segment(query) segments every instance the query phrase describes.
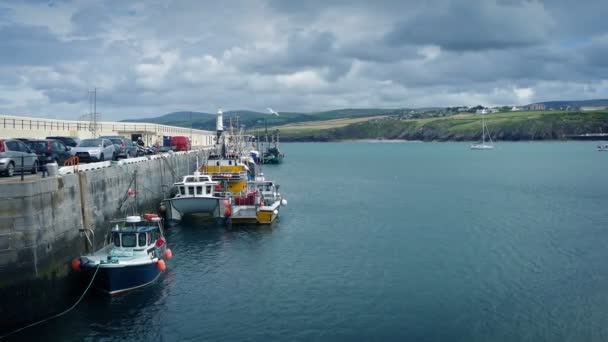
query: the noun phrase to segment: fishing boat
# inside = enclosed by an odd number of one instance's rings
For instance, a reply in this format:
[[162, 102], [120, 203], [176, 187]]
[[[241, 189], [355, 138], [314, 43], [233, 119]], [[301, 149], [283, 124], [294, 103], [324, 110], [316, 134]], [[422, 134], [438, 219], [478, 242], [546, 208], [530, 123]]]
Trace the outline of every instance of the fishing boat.
[[253, 181], [248, 182], [248, 190], [245, 196], [239, 195], [234, 197], [234, 203], [232, 209], [232, 214], [231, 218], [232, 223], [247, 223], [270, 224], [278, 217], [281, 207], [287, 205], [287, 200], [283, 198], [278, 191], [280, 186], [271, 181], [265, 180], [263, 176], [259, 176]]
[[220, 202], [226, 198], [215, 190], [219, 190], [219, 182], [213, 181], [210, 175], [196, 171], [191, 175], [184, 176], [181, 182], [174, 183], [176, 194], [172, 198], [161, 201], [160, 209], [165, 215], [165, 219], [179, 221], [186, 215], [195, 214], [206, 214], [215, 216], [219, 216]]
[[604, 144], [602, 145], [598, 145], [597, 148], [598, 151], [607, 151], [608, 153], [608, 144]]
[[266, 131], [266, 143], [265, 145], [266, 149], [262, 156], [263, 164], [282, 164], [284, 157], [284, 153], [281, 152], [279, 148], [279, 133], [277, 129], [274, 135], [271, 135], [271, 140], [269, 144], [268, 139], [268, 134]]
[[[492, 140], [490, 136], [487, 132], [488, 130], [485, 121], [484, 114], [480, 114], [482, 119], [481, 118], [482, 124], [482, 139], [481, 143], [472, 144], [469, 149], [476, 150], [489, 150], [494, 149], [494, 145], [492, 144]], [[489, 143], [486, 143], [486, 133], [488, 136]]]
[[[252, 223], [269, 224], [275, 220], [282, 204], [280, 194], [276, 198], [268, 196], [264, 197], [262, 193], [256, 186], [257, 182], [265, 182], [254, 157], [250, 155], [251, 150], [237, 144], [227, 146], [222, 123], [222, 113], [220, 109], [217, 119], [217, 144], [214, 151], [198, 169], [201, 174], [209, 176], [211, 180], [217, 183], [214, 189], [223, 195], [225, 200], [219, 202], [218, 218], [230, 219], [230, 223]], [[233, 133], [231, 141], [238, 142], [243, 140]], [[271, 182], [276, 194], [278, 188]]]
[[146, 214], [142, 217], [137, 215], [127, 216], [124, 220], [114, 221], [114, 225], [111, 229], [105, 246], [93, 254], [82, 256], [72, 262], [72, 268], [81, 270], [92, 277], [95, 288], [109, 294], [116, 294], [145, 286], [155, 281], [166, 268], [165, 259], [170, 259], [172, 255], [171, 250], [167, 248], [167, 244], [163, 232], [161, 218], [154, 214]]

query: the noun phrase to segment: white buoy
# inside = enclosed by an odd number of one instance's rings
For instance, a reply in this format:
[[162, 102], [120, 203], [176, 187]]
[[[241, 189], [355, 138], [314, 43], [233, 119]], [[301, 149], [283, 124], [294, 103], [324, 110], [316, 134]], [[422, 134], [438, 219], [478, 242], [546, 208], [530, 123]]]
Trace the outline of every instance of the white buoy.
[[274, 215], [278, 215], [279, 212], [277, 212], [279, 211], [275, 209], [273, 212]]
[[285, 206], [287, 205], [287, 200], [286, 199], [282, 199], [281, 202], [282, 205]]

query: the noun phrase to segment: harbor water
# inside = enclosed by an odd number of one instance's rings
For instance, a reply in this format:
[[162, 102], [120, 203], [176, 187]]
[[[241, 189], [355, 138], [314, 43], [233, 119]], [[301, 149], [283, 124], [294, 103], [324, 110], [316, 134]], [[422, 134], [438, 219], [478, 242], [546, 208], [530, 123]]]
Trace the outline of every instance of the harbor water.
[[596, 152], [595, 143], [500, 143], [494, 151], [471, 151], [465, 143], [356, 142], [338, 143], [282, 144], [286, 162], [263, 168], [267, 178], [277, 180], [288, 203], [272, 227], [223, 228], [195, 218], [168, 229], [168, 243], [174, 253], [167, 270], [155, 284], [111, 298], [90, 293], [76, 309], [64, 316], [13, 336], [14, 340], [76, 341], [89, 340], [112, 341], [346, 341], [359, 340], [406, 341], [608, 341], [608, 184], [606, 177], [608, 154]]

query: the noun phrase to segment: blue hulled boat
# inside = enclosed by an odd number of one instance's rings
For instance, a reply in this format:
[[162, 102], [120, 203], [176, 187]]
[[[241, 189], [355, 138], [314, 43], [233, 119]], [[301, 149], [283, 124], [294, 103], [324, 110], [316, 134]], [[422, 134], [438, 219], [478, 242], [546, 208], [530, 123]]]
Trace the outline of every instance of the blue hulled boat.
[[171, 250], [167, 248], [166, 241], [163, 234], [161, 218], [154, 214], [145, 214], [143, 218], [139, 216], [128, 216], [125, 220], [115, 221], [115, 226], [111, 228], [108, 244], [93, 254], [79, 257], [79, 269], [95, 277], [93, 285], [98, 289], [109, 294], [114, 294], [145, 286], [155, 281], [166, 268], [165, 259], [171, 259]]

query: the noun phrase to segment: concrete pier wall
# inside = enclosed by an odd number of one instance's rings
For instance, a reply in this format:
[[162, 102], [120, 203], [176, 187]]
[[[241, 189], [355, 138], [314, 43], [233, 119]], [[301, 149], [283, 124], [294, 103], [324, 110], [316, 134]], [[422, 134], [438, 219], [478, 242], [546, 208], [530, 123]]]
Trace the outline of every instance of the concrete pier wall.
[[142, 214], [145, 209], [156, 209], [160, 201], [173, 183], [195, 169], [197, 153], [171, 155], [157, 159], [55, 177], [39, 178], [24, 182], [14, 181], [0, 184], [0, 333], [65, 309], [77, 298], [82, 287], [70, 266], [71, 260], [85, 253], [85, 239], [81, 230], [87, 228], [94, 230], [96, 249], [102, 245], [111, 220], [122, 217], [132, 208], [133, 198], [121, 204], [137, 170], [138, 203]]

